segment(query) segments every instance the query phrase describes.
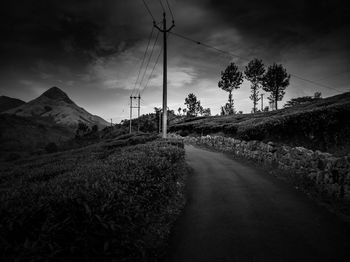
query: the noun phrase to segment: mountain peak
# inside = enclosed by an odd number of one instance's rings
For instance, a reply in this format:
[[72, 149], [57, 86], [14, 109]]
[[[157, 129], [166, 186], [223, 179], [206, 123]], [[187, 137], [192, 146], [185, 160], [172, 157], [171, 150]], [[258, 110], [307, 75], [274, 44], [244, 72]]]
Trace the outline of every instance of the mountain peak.
[[62, 100], [68, 103], [72, 104], [74, 103], [68, 96], [68, 95], [59, 88], [55, 86], [46, 91], [41, 95], [53, 100]]

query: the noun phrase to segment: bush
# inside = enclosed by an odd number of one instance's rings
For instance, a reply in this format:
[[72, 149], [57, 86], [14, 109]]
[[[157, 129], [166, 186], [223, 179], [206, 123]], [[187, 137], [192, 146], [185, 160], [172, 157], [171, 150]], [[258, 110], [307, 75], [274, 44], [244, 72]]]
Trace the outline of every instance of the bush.
[[54, 158], [47, 155], [25, 161], [11, 170], [1, 172], [0, 180], [2, 187], [0, 194], [0, 261], [44, 261], [48, 260], [73, 261], [155, 261], [169, 231], [169, 225], [183, 203], [182, 195], [179, 191], [183, 188], [182, 180], [184, 172], [184, 149], [161, 141], [147, 144], [121, 148], [106, 155], [106, 148], [96, 146], [58, 154]]

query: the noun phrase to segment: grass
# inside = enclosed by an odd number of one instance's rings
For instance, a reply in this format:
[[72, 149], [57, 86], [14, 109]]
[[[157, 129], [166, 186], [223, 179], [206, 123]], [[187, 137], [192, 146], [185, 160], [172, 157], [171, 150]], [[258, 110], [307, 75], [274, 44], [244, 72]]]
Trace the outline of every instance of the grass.
[[199, 135], [214, 134], [220, 134], [246, 140], [273, 141], [279, 143], [287, 144], [291, 146], [303, 146], [311, 149], [331, 152], [332, 153], [343, 155], [350, 152], [350, 111], [350, 93], [345, 93], [340, 95], [323, 99], [306, 104], [284, 109], [264, 113], [206, 117], [188, 119], [182, 123], [175, 124], [170, 127], [170, 131], [184, 135], [195, 134]]
[[185, 169], [184, 158], [184, 150], [175, 143], [159, 140], [139, 145], [113, 145], [114, 141], [109, 141], [74, 150], [24, 159], [2, 164], [0, 171], [0, 261], [45, 261], [49, 260], [74, 261], [155, 261], [161, 256], [171, 225], [184, 203], [183, 193]]

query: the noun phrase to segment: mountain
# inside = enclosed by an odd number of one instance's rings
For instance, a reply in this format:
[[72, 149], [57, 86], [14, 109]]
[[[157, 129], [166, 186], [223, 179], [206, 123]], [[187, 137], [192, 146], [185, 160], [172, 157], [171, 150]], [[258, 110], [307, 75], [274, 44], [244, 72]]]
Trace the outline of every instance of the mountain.
[[13, 108], [2, 113], [4, 113], [24, 117], [41, 117], [52, 118], [55, 123], [67, 126], [73, 127], [77, 126], [79, 122], [83, 122], [89, 126], [97, 125], [101, 128], [110, 124], [100, 117], [95, 115], [91, 114], [84, 109], [75, 104], [68, 96], [67, 94], [57, 87], [52, 87], [37, 98], [25, 104], [20, 105], [19, 107]]
[[24, 104], [25, 104], [25, 102], [19, 99], [17, 99], [5, 96], [0, 96], [0, 112], [3, 112], [11, 109], [14, 108], [18, 107]]

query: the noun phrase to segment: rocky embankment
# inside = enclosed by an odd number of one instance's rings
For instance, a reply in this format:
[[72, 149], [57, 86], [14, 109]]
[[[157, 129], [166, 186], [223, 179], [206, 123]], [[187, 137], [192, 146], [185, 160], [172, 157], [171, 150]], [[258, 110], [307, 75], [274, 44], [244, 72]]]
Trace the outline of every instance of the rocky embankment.
[[246, 158], [284, 170], [291, 172], [296, 175], [301, 179], [306, 179], [310, 181], [315, 185], [316, 189], [338, 199], [350, 200], [350, 156], [336, 157], [331, 154], [318, 151], [314, 151], [301, 147], [292, 147], [284, 145], [278, 145], [272, 142], [265, 143], [260, 141], [246, 141], [233, 138], [218, 136], [208, 136], [199, 137], [183, 137], [185, 142], [194, 144], [203, 145], [224, 152], [232, 153], [236, 156]]

